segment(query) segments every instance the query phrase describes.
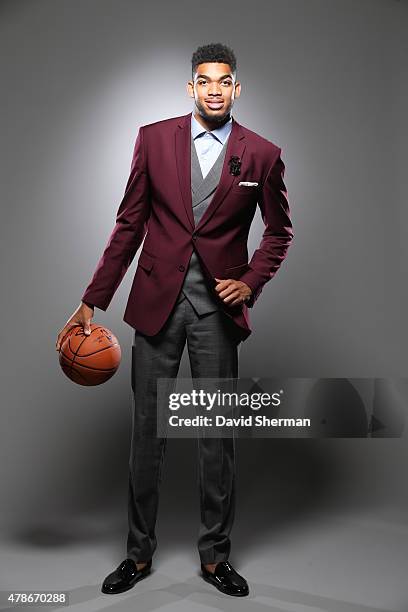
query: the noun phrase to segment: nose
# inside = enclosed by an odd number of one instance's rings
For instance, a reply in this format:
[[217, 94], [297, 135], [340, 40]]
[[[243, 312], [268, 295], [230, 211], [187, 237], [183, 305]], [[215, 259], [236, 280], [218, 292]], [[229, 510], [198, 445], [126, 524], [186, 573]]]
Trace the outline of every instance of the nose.
[[221, 92], [219, 84], [215, 82], [210, 84], [208, 92], [210, 95], [219, 96], [221, 95]]

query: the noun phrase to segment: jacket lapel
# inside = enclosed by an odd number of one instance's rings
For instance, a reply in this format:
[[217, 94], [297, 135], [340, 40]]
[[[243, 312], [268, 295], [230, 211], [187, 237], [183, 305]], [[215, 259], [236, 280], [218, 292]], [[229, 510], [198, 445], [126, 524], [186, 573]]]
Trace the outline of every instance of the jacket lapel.
[[191, 137], [191, 113], [180, 118], [175, 136], [176, 139], [175, 146], [177, 170], [181, 193], [184, 206], [190, 226], [193, 230], [195, 226], [192, 208], [191, 177]]
[[176, 157], [177, 169], [182, 199], [189, 223], [192, 229], [198, 230], [210, 219], [227, 194], [234, 181], [234, 175], [230, 174], [228, 161], [232, 155], [239, 156], [242, 160], [245, 149], [245, 137], [243, 132], [239, 123], [233, 118], [231, 132], [229, 136], [222, 170], [220, 180], [209, 205], [204, 213], [196, 228], [195, 226], [192, 205], [191, 180], [191, 112], [187, 115], [182, 117], [179, 124], [179, 128], [176, 132]]

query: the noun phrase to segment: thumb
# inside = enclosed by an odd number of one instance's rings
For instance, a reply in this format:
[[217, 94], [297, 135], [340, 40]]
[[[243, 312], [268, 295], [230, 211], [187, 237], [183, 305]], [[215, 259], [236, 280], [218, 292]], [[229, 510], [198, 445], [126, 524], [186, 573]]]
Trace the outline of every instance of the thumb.
[[90, 323], [89, 321], [86, 321], [83, 326], [84, 332], [85, 335], [89, 335], [91, 334], [91, 330]]

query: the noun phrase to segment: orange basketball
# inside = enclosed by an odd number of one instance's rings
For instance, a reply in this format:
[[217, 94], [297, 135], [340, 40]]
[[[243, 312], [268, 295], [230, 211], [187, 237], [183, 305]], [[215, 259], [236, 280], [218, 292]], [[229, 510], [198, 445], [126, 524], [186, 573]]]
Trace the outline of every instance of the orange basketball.
[[64, 373], [75, 383], [86, 386], [93, 386], [101, 384], [110, 379], [118, 369], [121, 359], [121, 350], [118, 340], [110, 330], [103, 326], [91, 322], [91, 335], [85, 335], [82, 326], [75, 326], [67, 333], [62, 342], [59, 353], [59, 362]]

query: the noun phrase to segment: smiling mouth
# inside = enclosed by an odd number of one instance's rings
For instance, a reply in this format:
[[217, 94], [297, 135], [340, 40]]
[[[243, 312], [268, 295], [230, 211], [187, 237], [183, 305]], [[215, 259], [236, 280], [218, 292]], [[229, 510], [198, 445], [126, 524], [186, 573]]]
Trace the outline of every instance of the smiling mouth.
[[221, 101], [216, 101], [212, 100], [214, 101], [206, 101], [207, 106], [212, 109], [218, 109], [222, 107], [223, 106], [223, 102]]

